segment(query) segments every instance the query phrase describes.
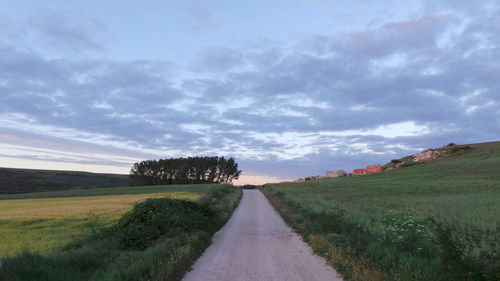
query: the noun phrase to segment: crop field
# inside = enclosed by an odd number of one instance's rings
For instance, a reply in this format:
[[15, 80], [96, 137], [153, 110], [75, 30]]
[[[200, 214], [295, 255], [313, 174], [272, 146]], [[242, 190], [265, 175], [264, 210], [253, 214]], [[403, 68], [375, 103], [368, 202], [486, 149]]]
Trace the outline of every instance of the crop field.
[[74, 197], [97, 196], [114, 195], [137, 194], [144, 194], [172, 192], [191, 192], [204, 194], [213, 185], [208, 184], [204, 185], [165, 185], [143, 186], [130, 186], [118, 187], [102, 188], [82, 189], [78, 189], [58, 191], [53, 191], [39, 192], [15, 194], [0, 194], [0, 200], [7, 199], [16, 199], [39, 198]]
[[109, 188], [32, 193], [8, 195], [0, 195], [0, 257], [13, 255], [25, 249], [45, 255], [62, 248], [66, 245], [96, 230], [114, 223], [135, 204], [150, 198], [164, 197], [178, 199], [196, 200], [206, 193], [210, 185], [188, 185], [186, 186], [157, 186]]
[[[61, 197], [61, 193], [53, 193], [59, 197], [48, 198], [39, 194], [22, 194], [28, 199], [4, 199], [0, 200], [1, 234], [4, 256], [0, 258], [0, 280], [25, 281], [38, 281], [42, 280], [59, 281], [113, 280], [120, 281], [151, 280], [178, 281], [196, 260], [211, 243], [212, 235], [223, 226], [237, 205], [241, 196], [241, 190], [228, 185], [162, 186], [116, 188], [107, 191], [107, 195], [95, 195], [95, 190], [68, 191], [69, 197]], [[15, 249], [28, 248], [20, 252]], [[145, 193], [139, 194], [139, 189]]]
[[286, 220], [300, 232], [319, 254], [325, 257], [352, 280], [493, 280], [499, 277], [498, 255], [500, 248], [497, 240], [500, 223], [500, 142], [471, 145], [472, 151], [457, 156], [429, 162], [423, 162], [377, 174], [292, 183], [283, 183], [264, 186], [263, 190]]

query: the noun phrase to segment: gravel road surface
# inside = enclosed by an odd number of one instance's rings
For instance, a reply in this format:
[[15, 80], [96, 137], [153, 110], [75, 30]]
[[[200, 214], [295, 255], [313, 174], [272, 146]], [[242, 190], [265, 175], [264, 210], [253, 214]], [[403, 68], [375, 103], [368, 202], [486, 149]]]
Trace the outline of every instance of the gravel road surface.
[[214, 237], [213, 243], [193, 266], [193, 270], [186, 274], [182, 281], [341, 281], [340, 276], [319, 257], [315, 255], [307, 244], [287, 226], [262, 193], [258, 190], [244, 190], [242, 199], [239, 205], [228, 222]]

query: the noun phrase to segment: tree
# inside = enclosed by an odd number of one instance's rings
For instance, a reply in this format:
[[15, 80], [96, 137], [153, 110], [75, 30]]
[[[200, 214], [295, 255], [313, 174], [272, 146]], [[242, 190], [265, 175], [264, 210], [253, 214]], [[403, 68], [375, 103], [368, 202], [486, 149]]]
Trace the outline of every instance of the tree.
[[211, 157], [198, 157], [176, 158], [153, 160], [147, 160], [135, 163], [131, 169], [130, 174], [133, 184], [138, 185], [171, 184], [206, 183], [220, 183], [231, 182], [239, 177], [242, 171], [238, 170], [238, 165], [233, 157], [227, 159], [223, 157], [213, 156]]

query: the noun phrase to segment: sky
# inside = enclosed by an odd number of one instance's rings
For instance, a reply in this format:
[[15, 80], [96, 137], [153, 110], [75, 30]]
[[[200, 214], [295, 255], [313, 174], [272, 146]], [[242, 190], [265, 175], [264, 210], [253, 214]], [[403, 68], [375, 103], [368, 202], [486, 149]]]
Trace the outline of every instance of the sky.
[[350, 170], [372, 164], [384, 164], [391, 160], [450, 143], [473, 143], [500, 140], [500, 8], [498, 1], [440, 0], [363, 0], [229, 1], [207, 0], [162, 1], [90, 0], [0, 1], [0, 167], [78, 170], [127, 174], [134, 162], [147, 159], [215, 155], [235, 158], [243, 172], [238, 184], [292, 180], [339, 169]]

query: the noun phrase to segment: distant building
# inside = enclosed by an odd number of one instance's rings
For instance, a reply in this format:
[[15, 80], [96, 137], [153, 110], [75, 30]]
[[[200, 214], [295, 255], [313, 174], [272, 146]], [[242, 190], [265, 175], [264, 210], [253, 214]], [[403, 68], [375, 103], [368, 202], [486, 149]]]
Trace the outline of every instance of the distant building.
[[305, 181], [313, 180], [317, 180], [322, 179], [327, 177], [318, 175], [316, 176], [312, 176], [304, 178]]
[[352, 172], [352, 174], [359, 175], [366, 174], [367, 172], [367, 170], [365, 169], [354, 169]]
[[366, 169], [354, 169], [352, 172], [352, 174], [359, 175], [375, 173], [379, 173], [382, 172], [382, 165], [378, 164], [376, 165], [368, 165]]
[[368, 165], [366, 169], [367, 173], [378, 173], [382, 172], [382, 165], [378, 164], [376, 165]]
[[348, 174], [343, 170], [339, 170], [334, 172], [333, 171], [329, 171], [325, 173], [325, 176], [329, 178], [333, 178], [345, 176]]

